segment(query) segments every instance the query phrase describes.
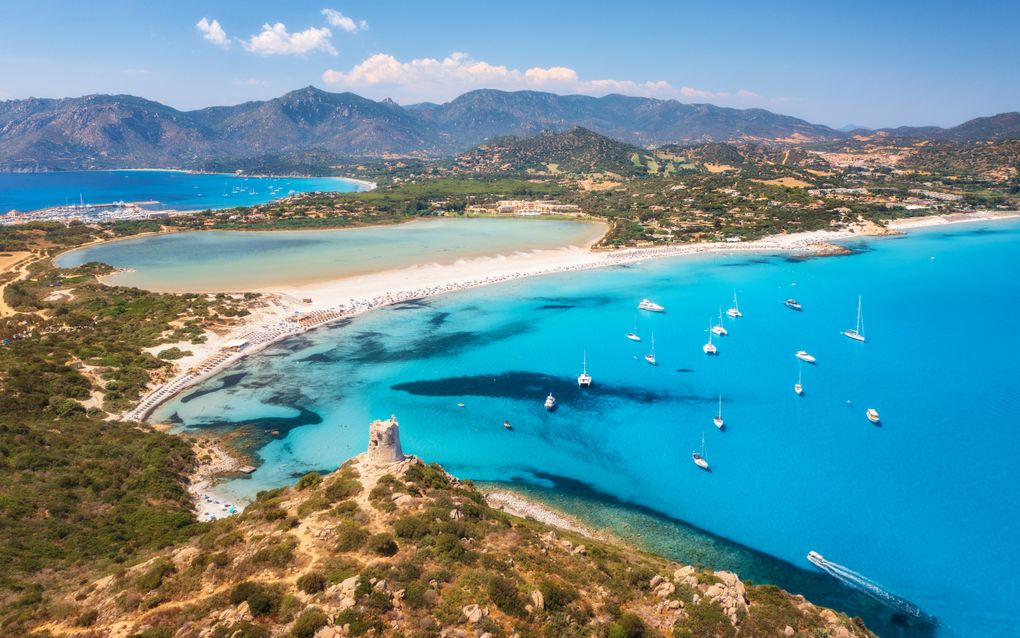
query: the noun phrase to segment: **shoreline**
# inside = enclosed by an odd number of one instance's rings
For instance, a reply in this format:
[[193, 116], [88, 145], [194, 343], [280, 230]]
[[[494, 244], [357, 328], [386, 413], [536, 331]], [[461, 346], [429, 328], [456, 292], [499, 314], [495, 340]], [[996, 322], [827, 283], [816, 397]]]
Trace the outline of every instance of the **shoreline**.
[[[349, 319], [383, 306], [530, 277], [618, 266], [653, 259], [713, 254], [734, 254], [759, 252], [815, 255], [842, 254], [844, 249], [832, 243], [858, 237], [878, 237], [896, 235], [909, 230], [968, 222], [995, 221], [1019, 218], [1020, 210], [897, 219], [888, 221], [880, 233], [849, 230], [832, 231], [824, 230], [772, 236], [748, 242], [718, 242], [635, 248], [596, 252], [590, 249], [564, 248], [459, 260], [451, 265], [427, 264], [328, 281], [322, 283], [249, 291], [261, 293], [262, 306], [269, 310], [264, 313], [252, 312], [253, 319], [223, 335], [207, 332], [201, 360], [197, 354], [177, 363], [184, 372], [153, 388], [131, 409], [117, 416], [127, 420], [144, 421], [161, 405], [188, 387], [282, 340], [337, 321]], [[223, 348], [226, 343], [244, 341], [244, 346], [233, 350]]]
[[[506, 513], [524, 519], [532, 519], [549, 526], [571, 532], [590, 539], [603, 541], [607, 541], [610, 537], [606, 532], [594, 530], [572, 516], [508, 488], [502, 487], [491, 491], [480, 488], [485, 497], [486, 502], [489, 506]], [[613, 536], [614, 541], [621, 542], [621, 540]]]

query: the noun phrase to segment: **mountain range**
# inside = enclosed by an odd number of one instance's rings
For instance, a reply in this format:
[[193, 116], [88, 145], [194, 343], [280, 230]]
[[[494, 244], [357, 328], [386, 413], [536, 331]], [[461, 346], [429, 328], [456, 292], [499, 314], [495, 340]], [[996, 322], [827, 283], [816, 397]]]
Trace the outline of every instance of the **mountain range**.
[[871, 135], [967, 141], [1020, 138], [1020, 112], [975, 119], [953, 128], [918, 127], [846, 132], [761, 109], [737, 109], [659, 99], [612, 95], [595, 97], [527, 91], [509, 92], [485, 89], [468, 92], [447, 103], [401, 106], [390, 100], [375, 101], [350, 93], [332, 93], [308, 86], [271, 100], [184, 111], [131, 95], [93, 95], [76, 98], [7, 100], [0, 102], [0, 171], [23, 171], [145, 167], [199, 168], [211, 160], [219, 161], [314, 149], [352, 158], [408, 156], [429, 157], [450, 156], [502, 136], [529, 137], [545, 131], [564, 131], [580, 126], [625, 143], [644, 147], [710, 141], [808, 143]]

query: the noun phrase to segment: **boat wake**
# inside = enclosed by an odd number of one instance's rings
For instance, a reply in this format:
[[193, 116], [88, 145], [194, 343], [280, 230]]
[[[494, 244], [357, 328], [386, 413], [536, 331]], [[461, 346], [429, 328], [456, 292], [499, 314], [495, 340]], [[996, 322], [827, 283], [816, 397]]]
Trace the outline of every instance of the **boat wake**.
[[903, 613], [933, 625], [937, 625], [941, 622], [937, 617], [927, 613], [909, 601], [888, 591], [876, 582], [857, 572], [839, 564], [827, 560], [816, 552], [810, 551], [807, 557], [810, 562], [839, 581], [846, 586], [860, 591], [885, 604]]

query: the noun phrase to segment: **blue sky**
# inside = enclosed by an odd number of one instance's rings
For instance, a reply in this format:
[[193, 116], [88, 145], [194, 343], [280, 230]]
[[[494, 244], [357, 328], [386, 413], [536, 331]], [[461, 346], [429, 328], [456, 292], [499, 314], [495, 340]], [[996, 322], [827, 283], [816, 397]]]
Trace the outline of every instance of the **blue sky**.
[[598, 95], [615, 92], [741, 107], [760, 107], [831, 125], [954, 125], [976, 116], [1020, 109], [1020, 1], [770, 2], [766, 1], [566, 2], [519, 0], [512, 2], [225, 1], [207, 2], [4, 0], [0, 30], [0, 99], [74, 96], [92, 93], [131, 93], [184, 109], [270, 98], [310, 84], [332, 91], [348, 90], [377, 99], [389, 96], [399, 102], [444, 101], [473, 88], [529, 89]]

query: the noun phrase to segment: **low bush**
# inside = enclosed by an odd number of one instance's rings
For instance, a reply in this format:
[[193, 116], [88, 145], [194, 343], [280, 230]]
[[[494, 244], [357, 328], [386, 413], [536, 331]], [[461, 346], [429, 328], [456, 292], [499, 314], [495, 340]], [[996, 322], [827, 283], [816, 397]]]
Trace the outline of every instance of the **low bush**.
[[382, 556], [392, 556], [396, 554], [399, 548], [392, 535], [388, 533], [379, 533], [370, 537], [367, 542], [367, 549], [373, 553]]
[[159, 559], [150, 568], [137, 578], [136, 582], [136, 586], [139, 591], [146, 592], [151, 591], [158, 588], [166, 577], [176, 571], [172, 563], [165, 559]]
[[344, 525], [337, 529], [337, 541], [336, 550], [342, 552], [351, 552], [360, 549], [369, 538], [369, 533], [365, 530], [357, 526], [351, 525]]
[[[609, 627], [608, 638], [643, 638], [646, 634], [646, 629], [642, 620], [635, 614], [629, 612], [623, 614], [613, 623]], [[698, 634], [699, 638], [704, 638], [716, 635], [714, 634]]]
[[498, 574], [491, 577], [487, 585], [487, 592], [490, 600], [502, 611], [511, 616], [523, 616], [525, 611], [525, 601], [514, 582], [506, 577]]
[[309, 472], [302, 476], [297, 483], [295, 487], [299, 490], [302, 490], [316, 486], [322, 482], [322, 476], [317, 472]]
[[327, 583], [326, 577], [322, 572], [314, 571], [305, 574], [298, 578], [296, 584], [298, 588], [305, 593], [311, 595], [323, 591]]
[[328, 624], [328, 619], [326, 615], [322, 610], [315, 607], [311, 607], [302, 612], [295, 622], [291, 630], [290, 635], [294, 638], [314, 638], [316, 632], [321, 628]]
[[278, 589], [262, 584], [249, 581], [245, 581], [235, 586], [230, 595], [230, 601], [232, 605], [237, 605], [243, 602], [247, 602], [251, 613], [255, 616], [271, 615], [276, 612], [279, 608], [282, 597]]

